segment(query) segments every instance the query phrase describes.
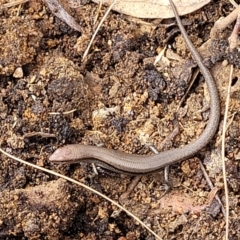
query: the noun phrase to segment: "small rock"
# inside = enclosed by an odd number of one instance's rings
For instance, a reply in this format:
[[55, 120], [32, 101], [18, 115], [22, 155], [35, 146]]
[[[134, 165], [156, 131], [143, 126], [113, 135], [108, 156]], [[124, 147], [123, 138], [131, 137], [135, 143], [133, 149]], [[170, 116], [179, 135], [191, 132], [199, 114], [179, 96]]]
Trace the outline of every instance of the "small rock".
[[19, 67], [14, 71], [13, 76], [15, 78], [22, 78], [23, 76], [23, 71], [21, 67]]

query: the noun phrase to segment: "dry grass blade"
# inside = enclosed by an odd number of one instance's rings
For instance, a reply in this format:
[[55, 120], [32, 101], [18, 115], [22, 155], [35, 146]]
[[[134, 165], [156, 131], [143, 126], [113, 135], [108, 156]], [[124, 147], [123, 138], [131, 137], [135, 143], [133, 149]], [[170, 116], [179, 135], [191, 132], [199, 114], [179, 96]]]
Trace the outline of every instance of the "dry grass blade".
[[[212, 191], [215, 188], [211, 180], [206, 171], [204, 166], [203, 165], [201, 161], [199, 161], [200, 167], [206, 180], [208, 184]], [[215, 197], [215, 198], [221, 206], [223, 215], [225, 216], [223, 217], [226, 217], [226, 213], [223, 205], [220, 198], [216, 192]]]
[[78, 109], [74, 109], [69, 111], [63, 112], [50, 112], [49, 115], [58, 115], [62, 114], [65, 115], [70, 114], [76, 111]]
[[99, 14], [103, 4], [103, 0], [100, 0], [99, 5], [96, 16], [95, 17], [94, 22], [94, 26], [96, 24]]
[[16, 1], [11, 1], [13, 2], [3, 4], [3, 8], [7, 8], [21, 4], [22, 4], [29, 1], [30, 0], [14, 0]]
[[178, 112], [179, 110], [186, 98], [189, 92], [197, 77], [200, 71], [199, 69], [195, 71], [194, 72], [191, 79], [190, 84], [189, 84], [187, 89], [184, 95], [178, 105], [177, 110]]
[[238, 6], [238, 4], [233, 0], [229, 0], [229, 1], [236, 9]]
[[231, 65], [230, 73], [229, 77], [229, 81], [228, 85], [226, 101], [225, 108], [224, 118], [223, 122], [222, 147], [222, 168], [223, 174], [224, 184], [226, 207], [226, 226], [225, 239], [230, 239], [228, 238], [229, 234], [229, 201], [228, 190], [226, 173], [225, 158], [225, 139], [227, 124], [227, 118], [229, 105], [230, 97], [231, 86], [233, 71], [233, 66]]
[[154, 232], [144, 223], [137, 217], [130, 212], [119, 204], [101, 193], [86, 185], [73, 179], [58, 173], [42, 167], [36, 165], [23, 160], [12, 155], [6, 152], [2, 149], [0, 147], [0, 152], [12, 159], [21, 163], [29, 166], [42, 171], [56, 176], [64, 179], [80, 186], [85, 188], [90, 191], [96, 194], [105, 199], [125, 212], [139, 223], [152, 234], [157, 238], [155, 239], [163, 240]]
[[109, 13], [112, 9], [114, 5], [118, 0], [113, 0], [112, 4], [109, 7], [104, 16], [100, 22], [93, 35], [86, 50], [83, 55], [83, 59], [82, 57], [83, 60], [87, 55], [89, 51], [93, 41], [95, 38], [101, 26]]

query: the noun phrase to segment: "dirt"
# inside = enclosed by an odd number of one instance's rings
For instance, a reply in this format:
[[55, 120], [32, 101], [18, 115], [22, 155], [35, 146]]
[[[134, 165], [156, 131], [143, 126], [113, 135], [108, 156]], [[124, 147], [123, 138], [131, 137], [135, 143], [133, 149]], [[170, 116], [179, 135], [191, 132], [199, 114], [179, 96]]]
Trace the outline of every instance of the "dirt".
[[[185, 145], [198, 137], [206, 125], [209, 114], [208, 105], [209, 97], [203, 77], [199, 74], [180, 110], [177, 110], [180, 101], [185, 94], [192, 76], [196, 71], [196, 65], [190, 56], [189, 51], [173, 19], [163, 20], [134, 20], [116, 12], [111, 12], [98, 33], [85, 60], [82, 58], [95, 27], [94, 21], [99, 5], [85, 0], [79, 8], [70, 9], [71, 14], [81, 26], [82, 32], [77, 32], [53, 15], [44, 2], [37, 0], [13, 7], [0, 9], [0, 119], [1, 147], [11, 154], [33, 163], [61, 173], [83, 182], [113, 199], [118, 201], [142, 220], [163, 239], [222, 239], [225, 233], [225, 220], [221, 205], [213, 198], [217, 192], [225, 207], [225, 199], [220, 154], [222, 121], [216, 136], [206, 148], [197, 156], [183, 162], [170, 166], [170, 176], [171, 190], [164, 195], [164, 183], [163, 170], [153, 174], [140, 177], [139, 181], [130, 176], [101, 171], [98, 176], [92, 177], [93, 173], [91, 166], [86, 164], [60, 165], [51, 164], [48, 160], [51, 153], [57, 148], [66, 144], [77, 143], [92, 145], [102, 144], [106, 147], [140, 155], [151, 154], [149, 143], [160, 151]], [[154, 237], [130, 217], [108, 202], [88, 191], [51, 175], [29, 167], [1, 155], [0, 176], [0, 239], [154, 239]], [[215, 39], [209, 39], [210, 31], [217, 19], [230, 13], [233, 8], [230, 3], [216, 1], [196, 12], [182, 17], [188, 33], [215, 77], [220, 94], [223, 118], [230, 65], [223, 67], [222, 60], [226, 60], [234, 65], [234, 70], [229, 118], [234, 117], [227, 130], [225, 144], [227, 176], [229, 190], [230, 214], [229, 239], [238, 239], [240, 210], [239, 205], [240, 196], [238, 163], [240, 142], [239, 107], [239, 54], [237, 50], [229, 51], [227, 39], [233, 28], [233, 24]], [[215, 188], [211, 190], [200, 167], [199, 160], [202, 160]], [[166, 46], [164, 57], [157, 65], [153, 64], [157, 55]], [[103, 6], [99, 13], [100, 20], [107, 9]], [[175, 135], [169, 138], [177, 125], [179, 129]], [[0, 0], [1, 7], [6, 1]]]

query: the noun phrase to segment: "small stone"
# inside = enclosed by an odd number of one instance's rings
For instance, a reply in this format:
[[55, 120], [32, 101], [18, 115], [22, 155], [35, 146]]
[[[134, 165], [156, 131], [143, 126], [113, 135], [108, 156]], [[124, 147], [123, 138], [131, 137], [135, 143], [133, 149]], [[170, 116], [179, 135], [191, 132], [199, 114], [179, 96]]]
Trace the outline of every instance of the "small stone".
[[22, 78], [23, 76], [23, 71], [21, 67], [19, 67], [14, 71], [13, 76], [13, 77], [18, 78]]
[[225, 59], [222, 63], [223, 68], [224, 67], [228, 66], [229, 62], [226, 60]]
[[33, 84], [35, 81], [37, 77], [36, 76], [35, 74], [34, 76], [32, 76], [30, 80], [30, 84]]
[[45, 76], [46, 76], [46, 68], [43, 68], [42, 70], [41, 68], [40, 75]]

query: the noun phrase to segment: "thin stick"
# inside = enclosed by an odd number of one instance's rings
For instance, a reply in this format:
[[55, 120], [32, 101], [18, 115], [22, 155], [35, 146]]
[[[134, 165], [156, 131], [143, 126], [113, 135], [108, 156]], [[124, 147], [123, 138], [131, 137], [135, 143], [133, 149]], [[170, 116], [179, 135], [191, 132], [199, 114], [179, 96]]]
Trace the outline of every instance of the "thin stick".
[[222, 167], [224, 183], [225, 196], [226, 206], [226, 226], [225, 239], [227, 240], [229, 235], [229, 199], [228, 190], [226, 173], [225, 158], [225, 140], [226, 134], [227, 118], [229, 105], [230, 97], [231, 86], [233, 70], [233, 66], [231, 65], [230, 73], [229, 77], [229, 81], [228, 85], [226, 101], [225, 108], [224, 118], [223, 122], [222, 141]]
[[119, 204], [108, 197], [90, 187], [86, 185], [71, 178], [58, 173], [42, 167], [36, 165], [16, 157], [6, 152], [2, 149], [0, 147], [0, 152], [12, 159], [17, 161], [21, 163], [29, 166], [42, 171], [56, 176], [64, 179], [85, 188], [90, 191], [96, 194], [105, 199], [111, 203], [127, 213], [130, 216], [138, 222], [152, 234], [158, 239], [161, 240], [163, 239], [154, 232], [144, 223], [137, 217], [130, 212]]
[[113, 0], [112, 4], [110, 6], [103, 17], [94, 33], [85, 52], [84, 52], [82, 60], [84, 60], [84, 59], [88, 53], [92, 44], [92, 43], [96, 36], [98, 31], [99, 31], [100, 28], [107, 16], [113, 7], [117, 0]]

